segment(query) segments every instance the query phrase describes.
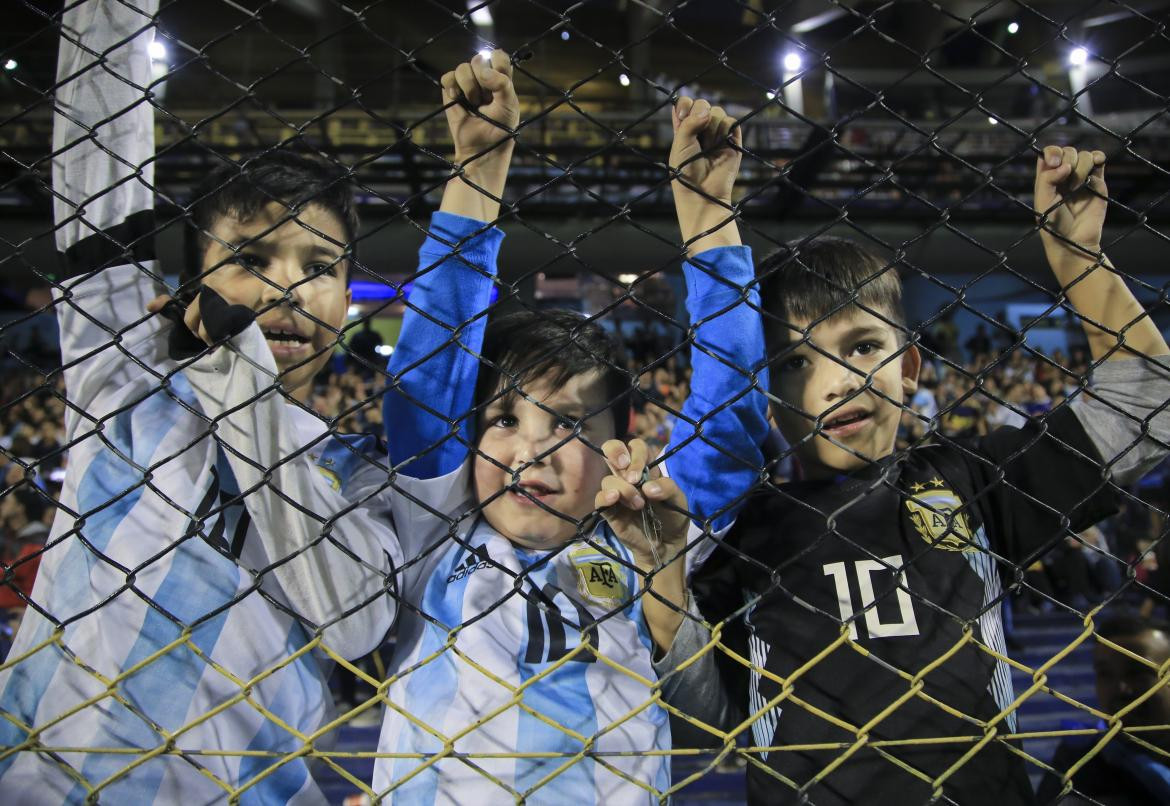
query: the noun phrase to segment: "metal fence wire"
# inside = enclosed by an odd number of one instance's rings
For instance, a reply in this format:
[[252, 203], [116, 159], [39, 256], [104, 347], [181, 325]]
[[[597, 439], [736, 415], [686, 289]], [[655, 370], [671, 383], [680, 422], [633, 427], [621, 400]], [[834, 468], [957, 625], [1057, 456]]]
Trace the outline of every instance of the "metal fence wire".
[[0, 41], [0, 199], [3, 203], [2, 585], [0, 789], [4, 803], [645, 803], [1170, 803], [1170, 639], [1166, 543], [1170, 382], [1165, 340], [1168, 165], [1168, 13], [1164, 3], [559, 0], [240, 0], [20, 0]]

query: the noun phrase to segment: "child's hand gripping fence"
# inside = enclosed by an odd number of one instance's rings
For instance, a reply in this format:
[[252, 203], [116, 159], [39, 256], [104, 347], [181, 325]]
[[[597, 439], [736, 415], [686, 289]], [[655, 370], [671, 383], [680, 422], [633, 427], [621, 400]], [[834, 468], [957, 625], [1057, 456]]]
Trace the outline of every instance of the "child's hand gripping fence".
[[[1166, 14], [1156, 3], [215, 2], [188, 0], [17, 3], [0, 45], [6, 303], [1, 450], [0, 793], [4, 802], [1055, 802], [1062, 795], [1170, 799], [1170, 633], [1163, 472], [1165, 442]], [[685, 495], [694, 527], [685, 539], [656, 533], [652, 552], [619, 536], [593, 498], [610, 476], [620, 476], [607, 439], [637, 437]], [[690, 127], [674, 108], [710, 111], [712, 125]], [[660, 555], [658, 539], [687, 544], [685, 560]]]

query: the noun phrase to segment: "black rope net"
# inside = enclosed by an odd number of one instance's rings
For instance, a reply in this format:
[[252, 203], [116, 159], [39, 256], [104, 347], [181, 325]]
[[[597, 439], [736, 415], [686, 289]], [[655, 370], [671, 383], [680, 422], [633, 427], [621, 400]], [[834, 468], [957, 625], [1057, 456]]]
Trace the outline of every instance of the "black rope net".
[[423, 2], [76, 0], [61, 6], [24, 0], [0, 46], [6, 308], [3, 314], [3, 660], [0, 664], [0, 786], [5, 802], [627, 802], [958, 803], [1161, 802], [1170, 796], [1165, 457], [1170, 390], [1162, 338], [1167, 160], [1166, 11], [1157, 3], [669, 2], [662, 0]]

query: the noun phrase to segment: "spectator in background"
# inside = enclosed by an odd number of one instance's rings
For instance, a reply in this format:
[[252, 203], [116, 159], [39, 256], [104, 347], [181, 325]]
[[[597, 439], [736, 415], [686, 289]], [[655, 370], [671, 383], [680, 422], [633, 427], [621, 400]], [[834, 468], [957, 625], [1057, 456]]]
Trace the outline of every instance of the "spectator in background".
[[349, 366], [366, 376], [382, 369], [385, 364], [384, 359], [378, 354], [378, 350], [383, 344], [382, 336], [373, 328], [372, 318], [365, 318], [363, 322], [361, 328], [350, 337], [348, 348], [351, 360]]
[[9, 623], [22, 612], [26, 605], [26, 598], [30, 596], [40, 560], [40, 556], [50, 529], [46, 523], [47, 496], [28, 482], [0, 496], [0, 526], [3, 530], [3, 577], [0, 581], [0, 610], [7, 611], [4, 620]]
[[985, 324], [981, 323], [977, 325], [975, 333], [966, 341], [965, 345], [970, 361], [974, 364], [982, 364], [986, 362], [992, 351], [992, 343]]
[[[1170, 661], [1170, 625], [1131, 615], [1118, 615], [1099, 626], [1094, 656], [1097, 696], [1101, 710], [1110, 715], [1117, 714], [1139, 699], [1144, 700], [1123, 716], [1124, 727], [1170, 726], [1170, 689], [1157, 672]], [[1159, 806], [1170, 802], [1170, 769], [1164, 758], [1120, 732], [1073, 775], [1073, 791], [1063, 798], [1058, 797], [1063, 785], [1061, 778], [1050, 773], [1042, 779], [1038, 792], [1039, 803], [1072, 806], [1091, 803], [1133, 806]], [[1058, 746], [1051, 766], [1059, 773], [1069, 770], [1088, 755], [1100, 739], [1100, 734], [1065, 737]], [[1139, 733], [1142, 742], [1148, 743], [1163, 751], [1170, 751], [1170, 728]], [[1094, 725], [1078, 726], [1106, 730], [1104, 721]], [[1115, 644], [1126, 652], [1120, 651], [1109, 644]], [[1143, 660], [1136, 660], [1125, 652]]]

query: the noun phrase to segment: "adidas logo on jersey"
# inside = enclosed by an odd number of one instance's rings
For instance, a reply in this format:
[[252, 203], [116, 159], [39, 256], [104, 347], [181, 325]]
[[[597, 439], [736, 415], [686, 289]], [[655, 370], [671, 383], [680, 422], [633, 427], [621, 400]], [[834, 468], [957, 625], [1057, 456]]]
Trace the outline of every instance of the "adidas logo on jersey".
[[492, 562], [486, 548], [481, 545], [472, 548], [468, 557], [456, 566], [446, 580], [448, 584], [461, 580], [478, 570], [492, 566]]

